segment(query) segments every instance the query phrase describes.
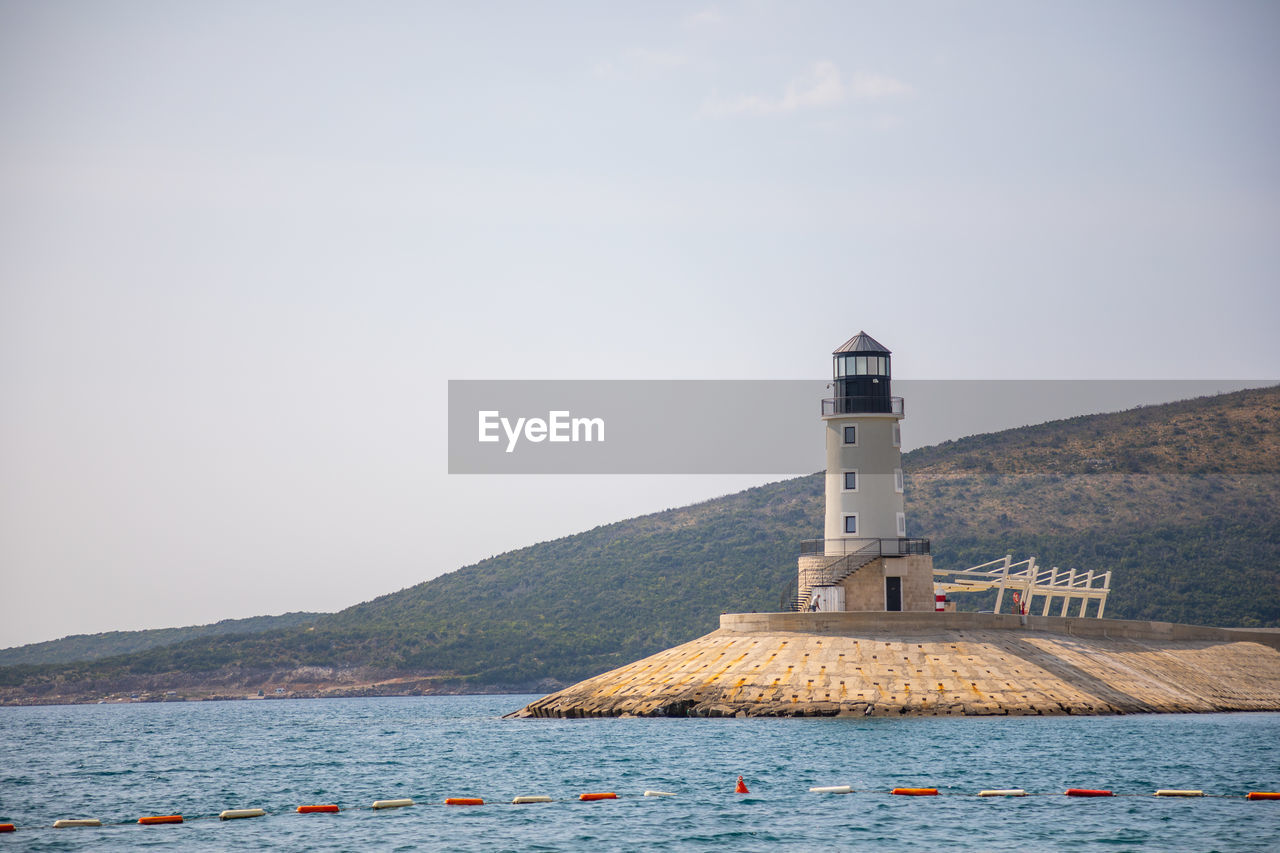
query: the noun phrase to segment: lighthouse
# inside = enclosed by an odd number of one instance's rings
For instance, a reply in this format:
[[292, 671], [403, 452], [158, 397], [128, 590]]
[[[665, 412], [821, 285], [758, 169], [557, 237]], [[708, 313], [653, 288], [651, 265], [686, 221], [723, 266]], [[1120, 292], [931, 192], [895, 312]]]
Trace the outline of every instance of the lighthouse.
[[799, 564], [797, 608], [808, 610], [831, 611], [858, 610], [934, 610], [933, 574], [928, 539], [908, 539], [904, 479], [901, 462], [901, 423], [904, 417], [904, 400], [891, 393], [891, 352], [863, 330], [832, 352], [834, 397], [822, 399], [821, 410], [826, 446], [824, 539], [803, 542]]

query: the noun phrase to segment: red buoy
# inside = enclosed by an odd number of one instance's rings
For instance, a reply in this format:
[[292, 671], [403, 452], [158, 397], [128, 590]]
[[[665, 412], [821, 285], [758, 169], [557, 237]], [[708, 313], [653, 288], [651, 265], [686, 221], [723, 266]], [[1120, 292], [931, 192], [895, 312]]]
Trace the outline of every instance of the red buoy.
[[743, 794], [750, 793], [746, 785], [745, 784], [743, 776], [740, 775], [737, 780], [735, 789], [735, 793]]
[[147, 825], [170, 824], [183, 823], [183, 819], [182, 815], [165, 815], [161, 816], [153, 816], [143, 817], [138, 820], [139, 825]]
[[296, 811], [301, 814], [316, 813], [335, 813], [340, 811], [339, 805], [334, 804], [326, 804], [322, 805], [301, 805], [297, 807]]
[[1114, 796], [1113, 792], [1109, 790], [1095, 789], [1085, 789], [1071, 788], [1066, 791], [1065, 795], [1071, 797], [1109, 797]]
[[600, 793], [582, 793], [579, 798], [582, 801], [592, 801], [612, 799], [617, 799], [617, 794], [613, 792], [604, 792]]

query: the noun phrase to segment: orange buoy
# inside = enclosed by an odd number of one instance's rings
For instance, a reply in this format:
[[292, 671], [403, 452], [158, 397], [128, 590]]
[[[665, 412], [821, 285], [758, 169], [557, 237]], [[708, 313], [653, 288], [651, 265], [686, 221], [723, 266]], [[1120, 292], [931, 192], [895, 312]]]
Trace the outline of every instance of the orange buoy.
[[138, 823], [141, 825], [147, 825], [170, 824], [183, 823], [183, 819], [182, 815], [174, 814], [176, 815], [151, 816], [139, 818]]
[[600, 800], [617, 799], [616, 793], [610, 792], [605, 792], [603, 793], [584, 793], [579, 796], [580, 801], [593, 801]]
[[340, 811], [339, 805], [334, 804], [326, 804], [322, 805], [301, 805], [297, 807], [296, 811], [301, 814], [316, 813], [335, 813]]
[[938, 795], [938, 789], [934, 788], [895, 788], [890, 792], [895, 795], [914, 796], [934, 796]]
[[1071, 797], [1109, 797], [1114, 796], [1113, 792], [1109, 790], [1095, 789], [1085, 789], [1071, 788], [1066, 791], [1065, 795]]
[[481, 798], [448, 798], [444, 801], [447, 806], [475, 806], [484, 805], [484, 800]]
[[744, 777], [740, 775], [737, 779], [735, 790], [735, 793], [743, 794], [750, 793], [744, 781]]
[[1280, 800], [1280, 792], [1249, 792], [1246, 798], [1249, 800]]
[[15, 832], [17, 827], [12, 823], [0, 823], [0, 833]]

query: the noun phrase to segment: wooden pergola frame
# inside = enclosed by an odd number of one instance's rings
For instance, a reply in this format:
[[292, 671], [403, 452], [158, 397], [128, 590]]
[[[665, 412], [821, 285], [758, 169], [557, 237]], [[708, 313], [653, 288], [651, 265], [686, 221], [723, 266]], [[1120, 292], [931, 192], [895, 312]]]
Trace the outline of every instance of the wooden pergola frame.
[[[978, 592], [998, 589], [994, 611], [1000, 614], [1006, 590], [1019, 593], [1023, 614], [1032, 612], [1033, 598], [1043, 596], [1042, 616], [1049, 616], [1054, 599], [1060, 597], [1062, 601], [1059, 616], [1066, 617], [1072, 600], [1080, 600], [1078, 617], [1086, 617], [1090, 600], [1098, 602], [1094, 618], [1102, 618], [1111, 582], [1111, 571], [1099, 574], [1094, 571], [1062, 570], [1055, 566], [1049, 569], [1038, 566], [1034, 556], [1014, 564], [1011, 554], [965, 570], [934, 569], [935, 587], [945, 592]], [[1101, 581], [1101, 586], [1094, 586], [1095, 581]]]

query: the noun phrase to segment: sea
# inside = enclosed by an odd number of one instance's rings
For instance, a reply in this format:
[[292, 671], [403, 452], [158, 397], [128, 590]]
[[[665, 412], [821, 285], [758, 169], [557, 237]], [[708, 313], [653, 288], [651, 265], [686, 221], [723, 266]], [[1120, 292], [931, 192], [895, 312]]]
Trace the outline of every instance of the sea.
[[[152, 703], [0, 708], [0, 821], [16, 824], [16, 832], [0, 835], [0, 851], [156, 850], [351, 851], [707, 851], [842, 850], [897, 851], [1280, 851], [1280, 801], [1247, 801], [1248, 791], [1280, 791], [1280, 713], [1100, 717], [1002, 718], [603, 719], [567, 720], [503, 719], [535, 696], [463, 696]], [[262, 818], [219, 821], [223, 809], [264, 808]], [[139, 826], [140, 816], [183, 814], [182, 825]], [[1081, 799], [1063, 796], [1067, 788], [1110, 789], [1115, 797]], [[55, 819], [98, 818], [103, 827], [53, 829]], [[1154, 790], [1203, 789], [1204, 798], [1155, 798]], [[1026, 798], [979, 798], [983, 789], [1025, 789]], [[337, 814], [297, 814], [297, 805], [338, 804]], [[374, 800], [412, 798], [411, 807], [373, 811]], [[936, 787], [938, 796], [891, 795], [900, 787]], [[513, 806], [520, 795], [548, 795], [552, 802]], [[455, 797], [481, 798], [484, 806], [446, 806]], [[813, 793], [812, 786], [845, 786], [852, 794]], [[583, 793], [615, 793], [617, 798], [582, 802]], [[749, 793], [734, 793], [740, 775]], [[645, 797], [647, 789], [675, 796]]]

